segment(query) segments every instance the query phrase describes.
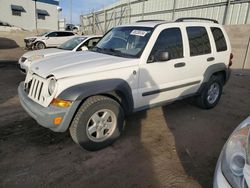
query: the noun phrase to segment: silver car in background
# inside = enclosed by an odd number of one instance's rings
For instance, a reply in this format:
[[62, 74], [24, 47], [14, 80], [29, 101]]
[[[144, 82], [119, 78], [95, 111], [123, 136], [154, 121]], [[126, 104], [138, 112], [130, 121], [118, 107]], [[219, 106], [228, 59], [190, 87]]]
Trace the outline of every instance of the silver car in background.
[[242, 122], [235, 130], [231, 135], [228, 140], [224, 146], [219, 158], [217, 164], [214, 177], [214, 183], [213, 188], [249, 188], [250, 186], [250, 116]]
[[19, 60], [19, 67], [22, 73], [27, 73], [28, 70], [30, 66], [34, 61], [47, 57], [55, 55], [70, 53], [78, 51], [84, 51], [89, 49], [95, 46], [98, 41], [103, 37], [99, 35], [88, 35], [84, 36], [77, 36], [67, 41], [56, 48], [51, 48], [39, 50], [30, 51], [23, 54], [21, 58]]

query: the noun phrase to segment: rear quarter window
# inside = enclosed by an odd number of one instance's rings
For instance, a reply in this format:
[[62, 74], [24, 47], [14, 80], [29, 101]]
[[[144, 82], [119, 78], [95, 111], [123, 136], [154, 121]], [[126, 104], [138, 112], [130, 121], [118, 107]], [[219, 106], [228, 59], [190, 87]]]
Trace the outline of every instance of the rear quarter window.
[[195, 56], [200, 55], [207, 54], [211, 53], [211, 47], [208, 35], [205, 27], [195, 26], [193, 27], [188, 27], [186, 28], [188, 36], [190, 51], [190, 56]]
[[225, 38], [223, 33], [221, 29], [216, 27], [211, 27], [211, 32], [212, 32], [216, 47], [217, 51], [218, 52], [225, 51], [227, 50], [227, 46]]

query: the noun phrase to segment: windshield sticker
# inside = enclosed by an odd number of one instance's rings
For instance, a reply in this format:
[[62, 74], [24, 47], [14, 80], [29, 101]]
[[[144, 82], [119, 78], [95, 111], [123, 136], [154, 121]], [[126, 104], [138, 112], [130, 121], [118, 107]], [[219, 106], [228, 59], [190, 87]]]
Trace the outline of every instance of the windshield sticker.
[[144, 37], [148, 32], [147, 31], [137, 30], [133, 30], [130, 34], [130, 35], [134, 35]]

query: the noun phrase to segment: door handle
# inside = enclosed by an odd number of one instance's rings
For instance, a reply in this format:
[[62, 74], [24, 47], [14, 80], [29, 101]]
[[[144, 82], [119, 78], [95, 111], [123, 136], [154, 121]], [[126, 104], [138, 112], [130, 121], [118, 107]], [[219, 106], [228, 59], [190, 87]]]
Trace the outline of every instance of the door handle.
[[207, 58], [208, 63], [210, 61], [214, 61], [216, 59], [214, 57], [211, 57]]
[[183, 67], [185, 66], [185, 63], [183, 62], [179, 63], [174, 64], [175, 69], [176, 68]]

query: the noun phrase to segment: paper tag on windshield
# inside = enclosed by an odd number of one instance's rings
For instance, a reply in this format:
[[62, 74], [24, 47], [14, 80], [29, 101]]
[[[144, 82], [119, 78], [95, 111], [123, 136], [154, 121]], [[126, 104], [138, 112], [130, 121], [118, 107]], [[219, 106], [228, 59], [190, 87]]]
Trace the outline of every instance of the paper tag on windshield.
[[147, 31], [138, 30], [134, 30], [129, 34], [132, 35], [140, 36], [144, 37], [147, 33]]

